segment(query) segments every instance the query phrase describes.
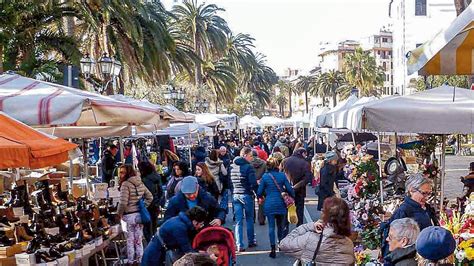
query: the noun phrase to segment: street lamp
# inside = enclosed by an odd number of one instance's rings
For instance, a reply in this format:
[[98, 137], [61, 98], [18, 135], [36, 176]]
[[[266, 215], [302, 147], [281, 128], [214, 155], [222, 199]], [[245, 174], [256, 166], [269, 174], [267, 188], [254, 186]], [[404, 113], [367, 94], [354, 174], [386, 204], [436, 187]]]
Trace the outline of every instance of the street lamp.
[[122, 64], [119, 60], [110, 57], [104, 52], [101, 58], [97, 61], [100, 72], [102, 76], [102, 80], [101, 84], [100, 84], [90, 77], [94, 72], [94, 70], [96, 63], [87, 53], [80, 61], [81, 72], [83, 73], [86, 78], [86, 80], [93, 84], [95, 88], [99, 93], [103, 93], [107, 88], [110, 82], [112, 82], [114, 93], [116, 86], [116, 79], [120, 74], [122, 68]]
[[202, 99], [198, 99], [195, 103], [195, 106], [196, 112], [206, 112], [209, 106], [209, 102], [205, 99], [201, 100]]
[[185, 93], [184, 89], [181, 88], [179, 89], [174, 88], [172, 85], [168, 85], [164, 93], [163, 92], [163, 97], [169, 102], [173, 102], [175, 108], [179, 101], [180, 102], [184, 102], [185, 97]]

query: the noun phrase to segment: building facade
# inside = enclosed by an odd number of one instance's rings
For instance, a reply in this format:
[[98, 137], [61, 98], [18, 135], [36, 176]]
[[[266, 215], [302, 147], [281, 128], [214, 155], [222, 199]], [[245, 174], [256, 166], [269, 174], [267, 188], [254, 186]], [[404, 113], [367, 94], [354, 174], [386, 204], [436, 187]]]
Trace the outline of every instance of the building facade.
[[320, 43], [318, 51], [318, 61], [321, 68], [321, 72], [327, 72], [330, 70], [334, 70], [343, 71], [343, 64], [345, 55], [349, 53], [353, 53], [358, 46], [361, 44], [357, 41], [351, 40], [345, 40], [338, 42], [334, 43], [330, 42]]
[[393, 39], [391, 29], [383, 27], [378, 34], [375, 34], [361, 40], [361, 45], [364, 50], [370, 51], [373, 57], [375, 58], [377, 66], [382, 67], [384, 74], [384, 80], [383, 87], [381, 91], [383, 96], [392, 95], [395, 93], [393, 86], [393, 49], [392, 51]]
[[391, 0], [389, 4], [389, 14], [392, 20], [393, 48], [393, 91], [403, 95], [412, 93], [415, 87], [417, 75], [415, 74], [407, 76], [407, 61], [406, 54], [420, 45], [434, 37], [441, 30], [448, 27], [456, 16], [456, 12], [453, 0]]

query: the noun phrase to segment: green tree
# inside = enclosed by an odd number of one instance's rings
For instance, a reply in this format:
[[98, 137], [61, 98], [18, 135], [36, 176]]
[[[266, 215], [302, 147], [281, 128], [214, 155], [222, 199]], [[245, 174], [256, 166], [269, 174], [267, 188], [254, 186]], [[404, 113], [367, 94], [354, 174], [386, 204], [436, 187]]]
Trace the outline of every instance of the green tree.
[[357, 48], [354, 53], [346, 55], [344, 59], [344, 68], [346, 80], [349, 85], [343, 90], [341, 90], [341, 95], [344, 97], [349, 95], [352, 87], [355, 87], [359, 89], [359, 95], [366, 96], [378, 95], [380, 88], [383, 84], [384, 74], [382, 69], [376, 65], [376, 62], [374, 57], [369, 54], [371, 52], [365, 51], [361, 48]]
[[309, 112], [308, 93], [309, 92], [315, 90], [316, 84], [316, 80], [317, 80], [315, 76], [300, 76], [295, 86], [297, 91], [304, 92], [305, 96], [305, 109], [307, 114]]
[[[225, 54], [227, 46], [227, 34], [231, 32], [226, 21], [218, 14], [224, 10], [216, 5], [203, 3], [198, 5], [197, 0], [185, 0], [182, 5], [175, 5], [172, 10], [174, 17], [173, 23], [181, 32], [187, 36], [188, 44], [193, 48], [196, 55], [203, 61], [212, 61], [221, 57]], [[201, 63], [197, 61], [196, 66], [194, 81], [198, 88], [203, 82], [203, 71]]]
[[337, 102], [337, 95], [339, 91], [347, 86], [344, 75], [345, 74], [341, 72], [336, 70], [332, 70], [319, 74], [316, 78], [315, 85], [312, 91], [309, 92], [322, 98], [325, 103], [327, 98], [332, 98], [332, 103], [334, 107]]
[[287, 94], [288, 96], [287, 100], [289, 108], [289, 112], [288, 117], [291, 117], [292, 115], [292, 104], [291, 106], [292, 100], [292, 96], [293, 94], [298, 92], [294, 84], [288, 81], [283, 80], [279, 80], [277, 84], [277, 86], [279, 89], [281, 94]]
[[57, 0], [52, 0], [39, 3], [26, 1], [5, 1], [2, 5], [0, 12], [0, 49], [1, 61], [0, 72], [4, 70], [14, 70], [21, 74], [32, 77], [42, 78], [53, 82], [59, 75], [59, 65], [63, 63], [68, 64], [72, 63], [77, 64], [81, 56], [75, 39], [66, 35], [63, 30], [63, 18], [71, 16], [75, 17], [79, 17], [78, 11], [74, 8], [69, 7]]
[[469, 88], [470, 82], [469, 76], [461, 75], [438, 75], [434, 76], [429, 76], [425, 77], [421, 76], [416, 79], [416, 91], [423, 91], [429, 88], [433, 88], [441, 86], [445, 84], [461, 88]]
[[251, 68], [245, 70], [246, 74], [242, 74], [240, 77], [241, 83], [241, 87], [244, 92], [250, 93], [254, 95], [254, 98], [260, 106], [264, 106], [268, 104], [271, 100], [271, 90], [274, 84], [276, 84], [278, 80], [276, 73], [269, 67], [266, 64], [265, 56], [261, 54], [257, 53], [254, 57], [250, 56]]

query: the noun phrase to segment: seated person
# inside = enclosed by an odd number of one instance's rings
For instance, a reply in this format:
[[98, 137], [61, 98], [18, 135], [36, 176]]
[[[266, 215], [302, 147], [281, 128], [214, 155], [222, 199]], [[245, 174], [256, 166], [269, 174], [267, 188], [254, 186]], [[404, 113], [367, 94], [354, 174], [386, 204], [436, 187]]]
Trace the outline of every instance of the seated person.
[[197, 178], [192, 176], [187, 176], [182, 181], [180, 187], [180, 191], [170, 199], [168, 206], [164, 214], [164, 222], [173, 217], [177, 216], [181, 212], [183, 212], [195, 206], [203, 207], [208, 213], [208, 220], [205, 222], [212, 226], [220, 226], [225, 220], [225, 212], [219, 205], [216, 199], [209, 193], [199, 187]]
[[199, 230], [203, 228], [208, 213], [202, 208], [197, 206], [190, 209], [185, 212], [181, 212], [176, 216], [169, 219], [160, 227], [158, 232], [154, 235], [151, 241], [146, 248], [142, 260], [142, 266], [162, 265], [166, 259], [166, 254], [167, 252], [171, 253], [172, 261], [175, 261], [185, 254], [194, 251], [191, 244], [192, 240], [190, 236], [194, 235]]

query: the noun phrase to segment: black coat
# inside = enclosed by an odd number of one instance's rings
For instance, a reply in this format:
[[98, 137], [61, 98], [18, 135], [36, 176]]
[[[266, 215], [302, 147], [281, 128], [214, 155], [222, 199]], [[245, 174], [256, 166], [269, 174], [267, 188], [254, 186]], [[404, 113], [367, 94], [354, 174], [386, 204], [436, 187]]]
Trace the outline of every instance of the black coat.
[[320, 181], [319, 190], [318, 197], [319, 195], [318, 204], [318, 210], [321, 210], [325, 199], [334, 195], [335, 194], [334, 190], [334, 186], [336, 179], [337, 171], [336, 166], [332, 165], [328, 163], [325, 163], [320, 172]]
[[393, 251], [388, 255], [384, 259], [392, 265], [399, 266], [416, 266], [418, 265], [416, 259], [416, 249], [414, 244], [405, 248], [398, 248]]
[[297, 197], [306, 197], [306, 185], [312, 181], [313, 177], [310, 165], [298, 150], [291, 156], [284, 160], [284, 165], [283, 163], [284, 170], [293, 186], [295, 193]]
[[115, 162], [116, 164], [115, 158], [109, 150], [105, 150], [102, 157], [101, 162], [102, 174], [102, 178], [103, 182], [107, 182], [107, 183], [113, 178], [113, 174], [115, 167]]

